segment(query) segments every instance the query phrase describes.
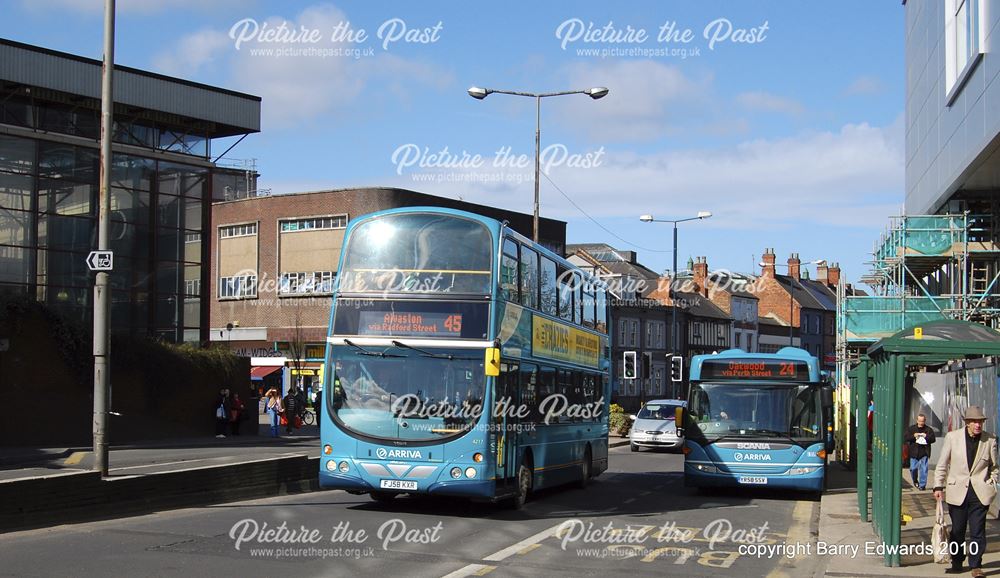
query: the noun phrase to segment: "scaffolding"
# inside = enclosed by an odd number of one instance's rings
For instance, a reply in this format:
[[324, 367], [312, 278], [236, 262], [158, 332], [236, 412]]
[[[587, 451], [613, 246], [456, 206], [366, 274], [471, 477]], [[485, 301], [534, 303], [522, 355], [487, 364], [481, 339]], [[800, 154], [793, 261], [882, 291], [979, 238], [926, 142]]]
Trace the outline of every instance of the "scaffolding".
[[870, 272], [861, 281], [873, 289], [873, 295], [860, 296], [850, 294], [843, 280], [838, 287], [837, 316], [837, 401], [838, 448], [842, 460], [849, 452], [851, 423], [848, 374], [869, 345], [909, 327], [944, 319], [969, 321], [1000, 329], [1000, 220], [991, 216], [997, 213], [993, 202], [967, 202], [968, 210], [958, 214], [900, 216], [891, 218], [889, 226], [874, 246]]

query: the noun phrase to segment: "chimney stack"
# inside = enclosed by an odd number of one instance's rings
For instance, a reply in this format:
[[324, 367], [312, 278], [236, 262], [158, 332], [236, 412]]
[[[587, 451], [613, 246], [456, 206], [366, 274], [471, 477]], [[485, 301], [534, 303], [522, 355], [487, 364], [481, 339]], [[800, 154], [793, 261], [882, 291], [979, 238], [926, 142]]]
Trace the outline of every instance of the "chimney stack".
[[766, 248], [762, 258], [763, 266], [761, 276], [767, 278], [774, 278], [775, 274], [775, 254], [773, 248]]
[[829, 269], [826, 261], [822, 261], [821, 263], [817, 265], [817, 281], [824, 284], [828, 284], [828, 271]]
[[788, 273], [791, 278], [797, 280], [801, 278], [800, 271], [800, 262], [798, 253], [792, 253], [787, 262], [788, 266]]
[[829, 268], [828, 273], [827, 284], [833, 286], [839, 285], [841, 270], [838, 262], [832, 264]]
[[707, 278], [708, 272], [707, 257], [697, 257], [693, 266], [693, 282], [696, 286], [697, 290], [705, 296], [707, 296]]

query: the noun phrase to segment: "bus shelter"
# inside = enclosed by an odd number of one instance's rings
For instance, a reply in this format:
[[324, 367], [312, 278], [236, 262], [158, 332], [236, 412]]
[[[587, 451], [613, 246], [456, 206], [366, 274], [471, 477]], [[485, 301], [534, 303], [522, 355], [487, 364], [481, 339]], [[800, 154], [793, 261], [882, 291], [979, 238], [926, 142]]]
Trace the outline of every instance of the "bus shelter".
[[[908, 373], [915, 368], [942, 366], [951, 361], [1000, 355], [1000, 332], [975, 323], [952, 320], [939, 320], [911, 327], [871, 345], [856, 367], [849, 374], [852, 390], [852, 405], [856, 414], [857, 431], [856, 448], [870, 447], [871, 460], [870, 471], [864, 452], [858, 452], [857, 469], [859, 512], [863, 521], [871, 521], [876, 536], [889, 547], [900, 545], [902, 482], [902, 435], [907, 425], [904, 410], [904, 399]], [[887, 566], [900, 566], [898, 548], [887, 548], [883, 563]], [[870, 493], [871, 507], [869, 512], [869, 473], [871, 482]]]

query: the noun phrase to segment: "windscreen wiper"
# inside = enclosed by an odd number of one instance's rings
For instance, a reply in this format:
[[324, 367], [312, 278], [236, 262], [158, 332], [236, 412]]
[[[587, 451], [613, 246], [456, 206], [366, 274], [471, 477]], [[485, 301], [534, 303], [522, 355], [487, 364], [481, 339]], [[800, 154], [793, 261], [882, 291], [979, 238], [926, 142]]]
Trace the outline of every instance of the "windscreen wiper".
[[397, 340], [393, 340], [391, 343], [395, 346], [401, 348], [410, 349], [417, 352], [426, 357], [451, 360], [455, 357], [450, 354], [434, 353], [406, 344]]
[[374, 352], [366, 349], [357, 344], [354, 343], [348, 339], [343, 339], [344, 343], [356, 349], [359, 354], [367, 356], [379, 357], [383, 358], [390, 357], [400, 358], [405, 356], [393, 354], [389, 354], [383, 351], [381, 352]]
[[395, 340], [391, 342], [394, 346], [415, 351], [422, 355], [420, 356], [438, 359], [446, 359], [450, 361], [457, 360], [474, 361], [478, 358], [466, 357], [457, 357], [453, 354], [441, 353], [435, 353]]

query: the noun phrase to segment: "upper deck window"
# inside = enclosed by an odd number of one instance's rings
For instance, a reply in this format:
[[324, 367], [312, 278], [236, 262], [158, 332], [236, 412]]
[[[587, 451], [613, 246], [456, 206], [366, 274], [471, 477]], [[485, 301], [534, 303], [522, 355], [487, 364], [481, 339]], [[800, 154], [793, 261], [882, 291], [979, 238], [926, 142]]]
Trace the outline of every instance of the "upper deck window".
[[465, 218], [448, 215], [425, 213], [407, 213], [382, 216], [364, 221], [355, 228], [348, 239], [340, 288], [342, 292], [490, 294], [492, 275], [492, 242], [490, 233], [484, 225]]

